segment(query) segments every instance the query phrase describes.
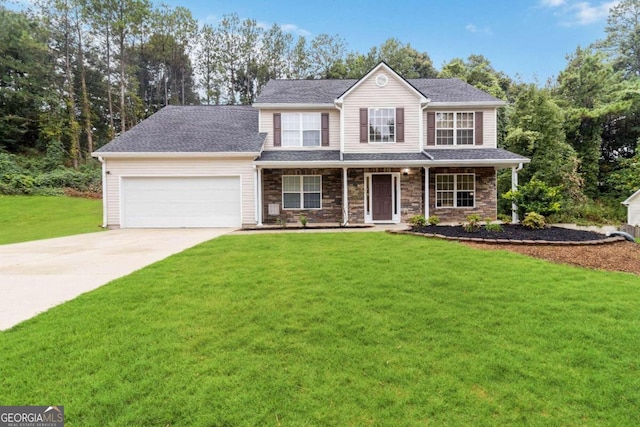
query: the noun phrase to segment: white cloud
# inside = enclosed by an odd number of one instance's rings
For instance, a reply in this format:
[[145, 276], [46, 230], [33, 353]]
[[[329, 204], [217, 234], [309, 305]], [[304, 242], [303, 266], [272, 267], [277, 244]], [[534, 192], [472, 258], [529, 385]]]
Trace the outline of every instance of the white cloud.
[[541, 6], [546, 7], [557, 7], [562, 6], [566, 4], [566, 0], [541, 0], [540, 2]]
[[560, 18], [559, 23], [564, 26], [569, 26], [588, 25], [606, 19], [611, 8], [618, 4], [621, 0], [597, 1], [599, 2], [586, 1], [564, 0], [540, 0], [540, 6], [546, 8], [552, 8], [556, 10], [554, 15]]
[[311, 32], [308, 31], [302, 28], [301, 28], [294, 24], [282, 24], [280, 26], [283, 32], [293, 33], [299, 36], [303, 36], [307, 37], [311, 35]]
[[619, 3], [619, 0], [613, 0], [615, 1], [610, 1], [594, 6], [587, 2], [580, 2], [573, 5], [571, 9], [574, 14], [574, 24], [581, 25], [587, 25], [607, 18], [610, 9]]
[[470, 23], [465, 26], [465, 28], [467, 31], [475, 34], [479, 34], [492, 35], [492, 31], [491, 31], [490, 27], [483, 27], [479, 28], [476, 24]]

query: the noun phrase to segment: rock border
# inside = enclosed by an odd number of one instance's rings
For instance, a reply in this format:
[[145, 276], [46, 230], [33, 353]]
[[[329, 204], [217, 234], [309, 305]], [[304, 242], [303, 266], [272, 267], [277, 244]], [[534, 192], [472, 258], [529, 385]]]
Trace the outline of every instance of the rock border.
[[621, 236], [615, 236], [607, 237], [603, 239], [583, 241], [558, 241], [536, 240], [497, 239], [491, 239], [464, 237], [455, 237], [432, 233], [420, 233], [407, 230], [400, 231], [394, 230], [387, 230], [388, 233], [420, 236], [430, 238], [438, 238], [444, 240], [479, 243], [490, 244], [503, 244], [526, 245], [566, 246], [588, 246], [609, 244], [627, 240]]

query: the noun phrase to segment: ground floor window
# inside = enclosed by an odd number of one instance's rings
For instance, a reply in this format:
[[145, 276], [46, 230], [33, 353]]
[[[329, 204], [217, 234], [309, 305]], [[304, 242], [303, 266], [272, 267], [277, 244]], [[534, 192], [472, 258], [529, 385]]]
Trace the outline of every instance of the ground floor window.
[[283, 209], [321, 209], [322, 191], [321, 175], [286, 175], [282, 177], [282, 203]]
[[436, 177], [436, 207], [473, 207], [475, 204], [475, 174], [438, 174]]

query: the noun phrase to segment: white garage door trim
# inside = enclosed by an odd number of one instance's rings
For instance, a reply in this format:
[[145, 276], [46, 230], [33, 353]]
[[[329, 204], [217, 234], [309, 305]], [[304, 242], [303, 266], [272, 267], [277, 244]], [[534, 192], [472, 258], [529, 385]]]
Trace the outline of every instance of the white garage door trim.
[[190, 228], [213, 227], [240, 227], [242, 222], [242, 184], [240, 175], [122, 175], [120, 179], [120, 228]]

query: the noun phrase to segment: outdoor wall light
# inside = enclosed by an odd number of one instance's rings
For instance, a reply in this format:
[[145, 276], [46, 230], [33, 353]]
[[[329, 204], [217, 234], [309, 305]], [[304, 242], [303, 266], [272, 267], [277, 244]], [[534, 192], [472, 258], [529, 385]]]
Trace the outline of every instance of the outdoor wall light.
[[404, 168], [402, 171], [402, 174], [405, 176], [409, 175], [409, 170], [408, 168]]

